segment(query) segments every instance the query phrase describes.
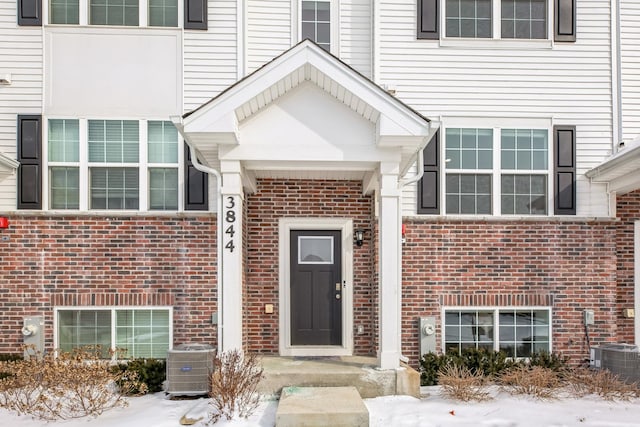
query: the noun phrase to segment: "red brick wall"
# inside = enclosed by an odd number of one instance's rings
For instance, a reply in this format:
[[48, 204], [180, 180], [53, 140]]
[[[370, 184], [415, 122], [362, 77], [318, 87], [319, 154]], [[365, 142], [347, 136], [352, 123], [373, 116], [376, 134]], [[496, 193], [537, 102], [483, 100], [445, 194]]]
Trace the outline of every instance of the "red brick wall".
[[634, 318], [626, 318], [622, 316], [622, 310], [626, 308], [634, 308], [634, 222], [640, 219], [640, 190], [634, 192], [617, 196], [617, 215], [620, 221], [617, 230], [617, 279], [618, 285], [616, 322], [618, 325], [618, 333], [617, 342], [635, 343], [634, 330]]
[[217, 338], [216, 328], [211, 323], [211, 314], [217, 310], [215, 217], [207, 214], [194, 214], [177, 217], [155, 216], [115, 216], [106, 218], [95, 216], [76, 216], [18, 215], [9, 217], [11, 227], [0, 231], [0, 334], [0, 352], [17, 352], [22, 344], [21, 329], [23, 316], [40, 315], [45, 317], [46, 348], [51, 349], [53, 345], [53, 306], [174, 306], [174, 345], [190, 341], [206, 342], [215, 345]]
[[[279, 270], [278, 233], [279, 219], [283, 217], [335, 217], [352, 218], [354, 227], [368, 229], [365, 244], [361, 247], [354, 246], [354, 325], [363, 324], [364, 330], [363, 335], [354, 335], [354, 347], [356, 354], [373, 354], [373, 340], [372, 319], [374, 315], [372, 304], [372, 259], [371, 238], [373, 201], [371, 196], [363, 196], [361, 182], [357, 181], [303, 180], [286, 180], [260, 179], [258, 183], [258, 191], [246, 197], [247, 208], [246, 225], [248, 233], [247, 248], [246, 294], [244, 318], [247, 329], [248, 350], [269, 354], [278, 354], [279, 324]], [[264, 304], [274, 304], [274, 314], [264, 314]]]
[[552, 307], [553, 350], [572, 357], [575, 362], [588, 358], [588, 350], [582, 318], [584, 309], [594, 309], [596, 322], [590, 332], [591, 343], [614, 340], [616, 332], [616, 256], [615, 247], [616, 227], [614, 221], [547, 221], [543, 220], [527, 221], [437, 220], [421, 219], [404, 219], [407, 226], [407, 241], [403, 248], [403, 303], [402, 330], [403, 354], [409, 357], [412, 365], [416, 366], [419, 358], [418, 316], [435, 316], [437, 320], [437, 343], [441, 343], [441, 310], [443, 306], [516, 306], [539, 305]]

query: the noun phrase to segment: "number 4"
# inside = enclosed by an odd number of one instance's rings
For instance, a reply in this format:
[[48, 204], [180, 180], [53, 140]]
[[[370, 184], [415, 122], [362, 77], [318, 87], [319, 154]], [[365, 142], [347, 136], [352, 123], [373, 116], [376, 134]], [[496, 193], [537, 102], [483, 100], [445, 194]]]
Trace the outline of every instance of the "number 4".
[[225, 231], [225, 234], [228, 234], [232, 239], [235, 233], [233, 225], [229, 225]]

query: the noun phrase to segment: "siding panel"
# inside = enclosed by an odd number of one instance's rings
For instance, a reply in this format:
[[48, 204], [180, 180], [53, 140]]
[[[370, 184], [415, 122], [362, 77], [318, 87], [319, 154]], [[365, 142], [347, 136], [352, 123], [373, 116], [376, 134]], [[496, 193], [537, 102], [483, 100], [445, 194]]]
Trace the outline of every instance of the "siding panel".
[[[612, 115], [609, 2], [605, 0], [583, 0], [577, 3], [577, 43], [535, 44], [510, 40], [503, 43], [497, 39], [493, 44], [471, 39], [467, 46], [460, 39], [456, 45], [436, 40], [416, 40], [416, 4], [414, 0], [382, 0], [380, 4], [380, 25], [379, 34], [380, 52], [379, 81], [396, 88], [397, 97], [428, 117], [474, 116], [479, 117], [542, 117], [552, 119], [554, 124], [576, 125], [578, 130], [577, 162], [578, 166], [578, 215], [591, 216], [607, 216], [607, 199], [602, 187], [590, 185], [581, 174], [601, 162], [611, 150]], [[405, 190], [404, 215], [416, 215], [415, 185]]]
[[208, 31], [184, 31], [184, 111], [191, 111], [218, 94], [237, 80], [237, 43], [238, 37], [236, 11], [236, 1], [231, 0], [209, 1], [208, 14]]
[[[16, 121], [17, 114], [41, 114], [42, 110], [43, 66], [42, 58], [43, 50], [42, 29], [38, 27], [17, 27], [16, 2], [0, 2], [0, 69], [0, 74], [11, 73], [12, 83], [8, 86], [0, 86], [0, 151], [13, 159], [16, 159]], [[0, 211], [12, 211], [16, 209], [16, 174], [0, 174]]]
[[638, 47], [640, 43], [640, 3], [635, 0], [620, 0], [620, 34], [621, 70], [622, 102], [623, 140], [630, 140], [640, 135], [640, 51]]

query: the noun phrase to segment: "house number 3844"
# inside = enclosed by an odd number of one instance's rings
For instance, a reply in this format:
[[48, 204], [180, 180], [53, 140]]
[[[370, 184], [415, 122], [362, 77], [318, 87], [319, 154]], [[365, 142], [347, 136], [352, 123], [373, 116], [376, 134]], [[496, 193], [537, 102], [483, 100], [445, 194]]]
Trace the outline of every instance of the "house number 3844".
[[231, 252], [233, 252], [235, 248], [235, 241], [234, 237], [236, 232], [235, 227], [237, 218], [235, 209], [236, 205], [235, 197], [231, 196], [227, 196], [225, 199], [224, 228], [225, 228], [224, 233], [225, 244], [224, 247]]

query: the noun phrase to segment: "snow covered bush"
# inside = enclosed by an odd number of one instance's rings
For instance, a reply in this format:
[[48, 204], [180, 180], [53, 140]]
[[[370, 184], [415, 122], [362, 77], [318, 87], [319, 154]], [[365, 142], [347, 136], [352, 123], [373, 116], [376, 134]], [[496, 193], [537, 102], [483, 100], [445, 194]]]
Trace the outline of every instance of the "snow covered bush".
[[[0, 370], [11, 374], [0, 380], [0, 406], [21, 414], [28, 414], [43, 420], [67, 419], [88, 416], [96, 416], [113, 407], [126, 405], [121, 389], [114, 384], [121, 379], [120, 375], [109, 370], [109, 361], [101, 359], [99, 350], [79, 349], [71, 352], [49, 353], [23, 360], [1, 362]], [[135, 385], [135, 380], [123, 383], [124, 390]]]
[[263, 377], [263, 371], [259, 360], [255, 354], [244, 354], [240, 351], [234, 350], [217, 355], [214, 360], [214, 370], [211, 376], [211, 390], [210, 394], [213, 410], [210, 414], [210, 421], [214, 423], [224, 416], [228, 421], [236, 415], [245, 418], [249, 417], [257, 408], [259, 401], [259, 395], [256, 388]]

